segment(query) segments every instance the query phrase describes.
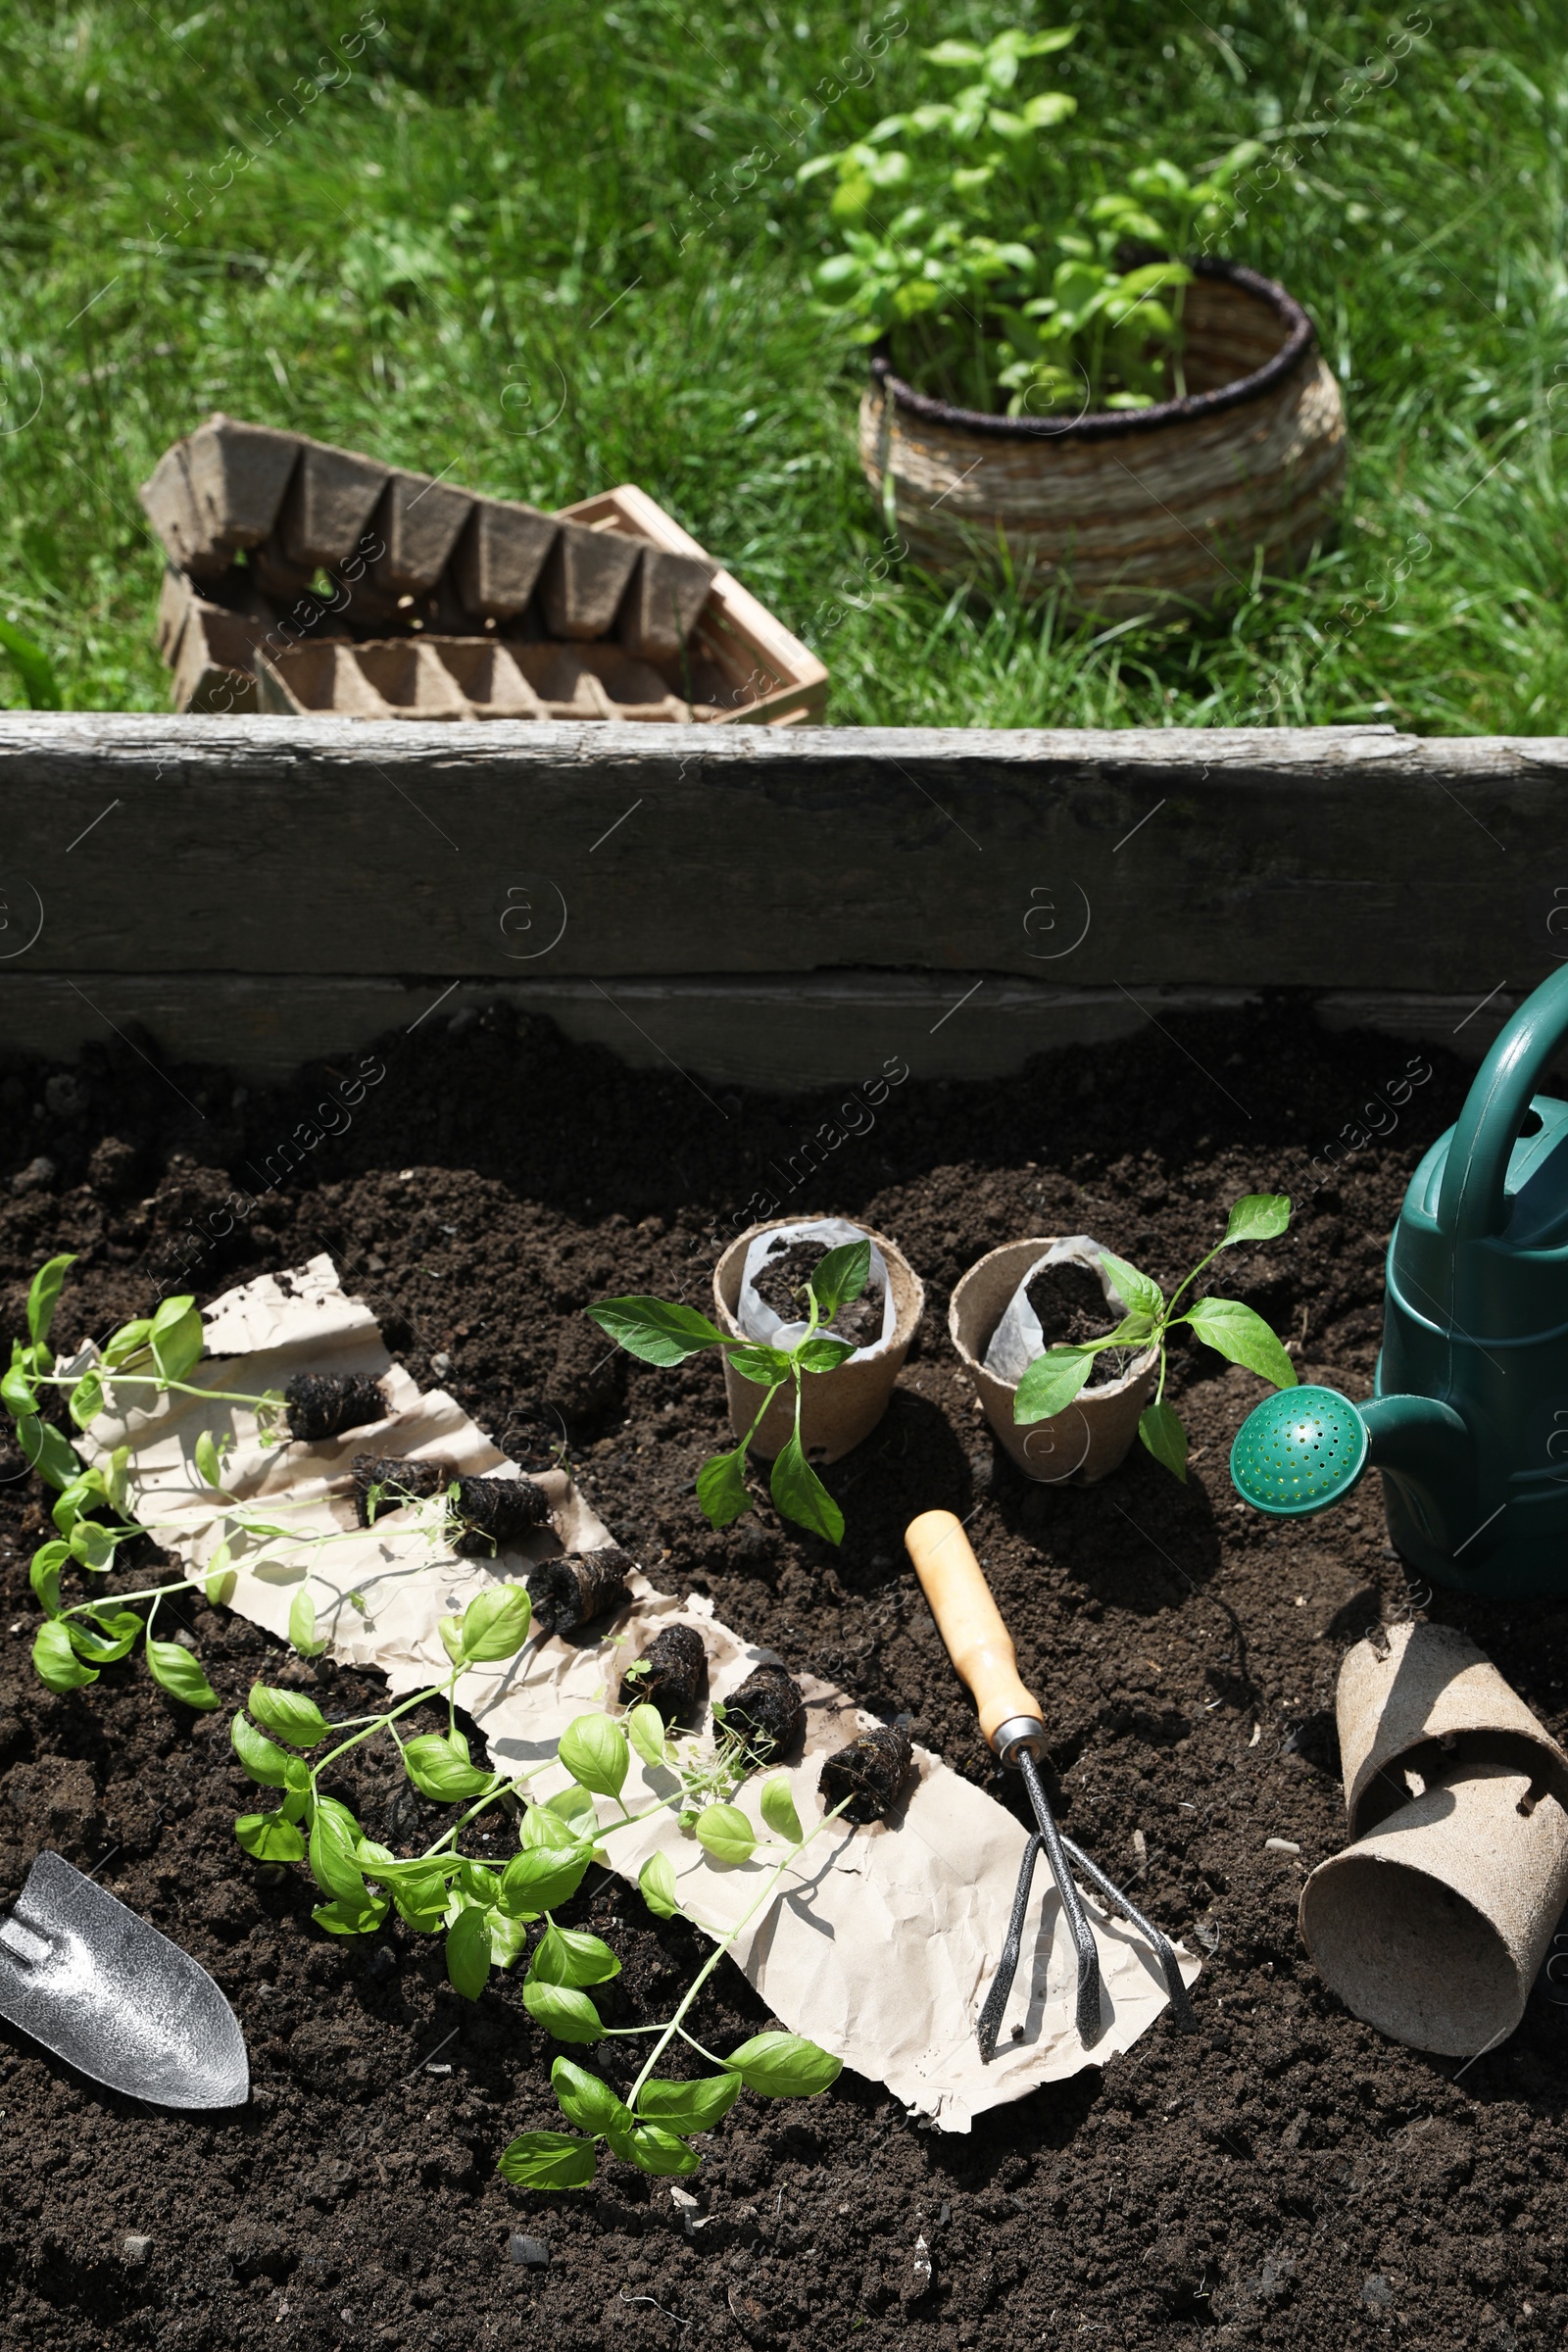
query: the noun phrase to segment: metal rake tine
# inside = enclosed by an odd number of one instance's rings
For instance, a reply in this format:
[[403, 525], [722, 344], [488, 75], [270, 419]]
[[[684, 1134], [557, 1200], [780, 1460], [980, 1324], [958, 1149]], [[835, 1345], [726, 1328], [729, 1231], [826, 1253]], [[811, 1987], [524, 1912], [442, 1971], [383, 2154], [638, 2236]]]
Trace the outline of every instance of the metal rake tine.
[[1024, 1923], [1031, 1891], [1036, 1858], [1045, 1842], [1037, 1833], [1028, 1838], [1016, 1885], [1007, 1931], [998, 1968], [977, 2021], [977, 2037], [983, 2064], [994, 2058], [1001, 2023], [1013, 1984], [1020, 1955]]
[[1098, 2038], [1102, 2030], [1102, 2004], [1098, 1948], [1073, 1879], [1062, 1837], [1054, 1815], [1034, 1752], [1023, 1746], [1016, 1759], [1030, 1797], [1044, 1848], [1054, 1877], [1077, 1956], [1076, 2026], [1081, 2040], [1087, 2048]]
[[1071, 1838], [1061, 1838], [1065, 1853], [1101, 1894], [1112, 1902], [1152, 1944], [1162, 1965], [1170, 2005], [1173, 2024], [1183, 2033], [1197, 2033], [1198, 2027], [1180, 1966], [1169, 1940], [1131, 1901], [1125, 1893]]

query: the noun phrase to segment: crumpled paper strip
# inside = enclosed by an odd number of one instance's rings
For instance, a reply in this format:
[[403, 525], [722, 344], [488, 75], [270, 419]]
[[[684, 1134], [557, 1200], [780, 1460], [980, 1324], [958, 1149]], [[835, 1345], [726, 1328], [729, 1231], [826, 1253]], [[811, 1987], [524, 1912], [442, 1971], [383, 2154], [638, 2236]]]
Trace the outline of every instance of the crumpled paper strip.
[[[1073, 2025], [1076, 1960], [1054, 1887], [1040, 1869], [1034, 1918], [994, 2061], [981, 2064], [974, 2023], [1004, 1936], [1026, 1835], [1010, 1813], [920, 1748], [917, 1779], [893, 1819], [868, 1829], [824, 1831], [773, 1905], [738, 1936], [734, 1955], [772, 2012], [946, 2130], [966, 2132], [975, 2115], [1122, 2052], [1154, 2023], [1168, 1996], [1153, 1952], [1129, 1926], [1089, 1906], [1103, 1973], [1103, 2033], [1086, 2052]], [[232, 1434], [225, 1492], [299, 1526], [297, 1543], [233, 1545], [234, 1609], [281, 1637], [295, 1592], [307, 1582], [333, 1657], [384, 1672], [395, 1695], [443, 1679], [449, 1667], [436, 1623], [489, 1586], [562, 1550], [591, 1550], [613, 1540], [561, 1470], [543, 1474], [554, 1522], [490, 1562], [437, 1555], [411, 1513], [384, 1515], [370, 1532], [356, 1528], [350, 1463], [355, 1452], [440, 1456], [464, 1474], [515, 1474], [495, 1446], [443, 1392], [423, 1393], [390, 1357], [368, 1307], [344, 1296], [326, 1255], [288, 1275], [262, 1278], [220, 1298], [206, 1313], [209, 1354], [190, 1377], [195, 1386], [259, 1393], [302, 1370], [363, 1372], [385, 1380], [390, 1417], [325, 1445], [260, 1447], [248, 1409], [180, 1396], [99, 1419], [81, 1449], [96, 1460], [126, 1444], [132, 1511], [189, 1565], [204, 1569], [220, 1541], [224, 1513], [192, 1466], [197, 1436]], [[458, 1700], [483, 1732], [494, 1767], [514, 1775], [537, 1767], [529, 1792], [547, 1796], [568, 1783], [554, 1751], [573, 1717], [612, 1704], [620, 1675], [663, 1624], [684, 1620], [700, 1630], [709, 1655], [710, 1697], [722, 1699], [761, 1661], [789, 1663], [732, 1632], [700, 1594], [681, 1605], [634, 1574], [630, 1606], [589, 1635], [530, 1642], [518, 1660], [470, 1670], [458, 1683]], [[598, 1800], [612, 1867], [632, 1882], [654, 1850], [669, 1855], [684, 1911], [714, 1936], [724, 1935], [757, 1896], [765, 1865], [717, 1866], [665, 1811], [611, 1836], [613, 1806]], [[834, 1687], [801, 1676], [809, 1713], [802, 1760], [789, 1773], [796, 1808], [808, 1831], [822, 1813], [815, 1787], [820, 1758], [874, 1722]], [[634, 1756], [623, 1798], [633, 1814], [674, 1790], [673, 1775]], [[737, 1799], [764, 1838], [755, 1782]], [[111, 1412], [136, 1393], [111, 1387]], [[1180, 1955], [1189, 1984], [1200, 1963]]]

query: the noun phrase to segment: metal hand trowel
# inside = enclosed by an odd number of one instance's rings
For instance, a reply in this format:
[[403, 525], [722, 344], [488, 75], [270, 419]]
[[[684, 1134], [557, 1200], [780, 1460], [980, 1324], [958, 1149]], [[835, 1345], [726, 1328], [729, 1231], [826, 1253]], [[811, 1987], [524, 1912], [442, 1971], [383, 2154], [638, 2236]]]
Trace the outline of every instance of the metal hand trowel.
[[0, 1925], [0, 2015], [94, 2082], [164, 2107], [189, 2109], [230, 2107], [246, 2102], [249, 2092], [248, 2057], [239, 2023], [215, 1982], [189, 1955], [55, 1853], [46, 1850], [35, 1859], [18, 1901]]

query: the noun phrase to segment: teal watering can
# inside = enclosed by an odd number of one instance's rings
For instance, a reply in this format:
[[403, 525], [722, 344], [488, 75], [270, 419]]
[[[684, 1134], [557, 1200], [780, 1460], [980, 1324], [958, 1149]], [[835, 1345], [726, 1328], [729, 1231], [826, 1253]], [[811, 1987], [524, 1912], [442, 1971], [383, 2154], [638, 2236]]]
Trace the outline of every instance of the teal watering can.
[[1239, 1432], [1231, 1455], [1232, 1482], [1246, 1500], [1273, 1516], [1299, 1517], [1327, 1508], [1347, 1495], [1370, 1466], [1382, 1472], [1389, 1536], [1405, 1560], [1433, 1582], [1498, 1598], [1568, 1595], [1568, 1103], [1534, 1092], [1547, 1065], [1568, 1039], [1567, 967], [1538, 988], [1502, 1031], [1480, 1069], [1459, 1121], [1425, 1155], [1410, 1182], [1388, 1251], [1384, 1336], [1371, 1401], [1358, 1406], [1331, 1389], [1301, 1387], [1278, 1392], [1253, 1410]]

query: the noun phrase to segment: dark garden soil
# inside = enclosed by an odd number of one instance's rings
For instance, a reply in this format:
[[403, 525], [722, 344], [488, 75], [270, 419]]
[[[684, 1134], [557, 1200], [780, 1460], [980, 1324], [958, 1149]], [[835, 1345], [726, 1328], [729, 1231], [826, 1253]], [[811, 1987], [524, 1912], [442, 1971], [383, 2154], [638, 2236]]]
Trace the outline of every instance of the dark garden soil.
[[[759, 1296], [787, 1325], [806, 1321], [804, 1288], [827, 1252], [827, 1245], [801, 1241], [781, 1250], [768, 1253], [764, 1269], [753, 1285]], [[880, 1281], [873, 1281], [855, 1298], [843, 1304], [821, 1327], [853, 1342], [858, 1348], [874, 1344], [880, 1339], [885, 1311], [885, 1291]]]
[[[1183, 1342], [1172, 1391], [1194, 1436], [1191, 1483], [1181, 1489], [1141, 1449], [1101, 1489], [1031, 1487], [995, 1448], [945, 1337], [949, 1289], [981, 1252], [1013, 1236], [1087, 1231], [1169, 1284], [1210, 1245], [1236, 1193], [1283, 1188], [1301, 1203], [1290, 1236], [1215, 1270], [1288, 1335], [1300, 1373], [1367, 1394], [1380, 1330], [1381, 1254], [1410, 1166], [1460, 1104], [1464, 1073], [1440, 1061], [1380, 1143], [1308, 1166], [1406, 1066], [1406, 1047], [1328, 1037], [1287, 1004], [1052, 1058], [1001, 1085], [903, 1085], [791, 1207], [856, 1214], [898, 1239], [928, 1284], [928, 1313], [884, 1424], [827, 1477], [849, 1519], [839, 1553], [763, 1514], [712, 1535], [690, 1494], [697, 1465], [724, 1436], [721, 1375], [710, 1357], [668, 1372], [610, 1361], [582, 1307], [613, 1291], [704, 1297], [716, 1249], [750, 1219], [767, 1169], [833, 1115], [833, 1100], [705, 1099], [672, 1074], [632, 1073], [507, 1012], [400, 1035], [347, 1125], [326, 1110], [350, 1064], [272, 1096], [197, 1069], [161, 1077], [119, 1043], [66, 1074], [15, 1069], [1, 1084], [0, 1331], [19, 1328], [26, 1276], [51, 1251], [80, 1250], [56, 1336], [66, 1344], [152, 1306], [168, 1243], [241, 1188], [304, 1120], [340, 1127], [193, 1269], [200, 1296], [328, 1250], [420, 1384], [443, 1383], [520, 1458], [560, 1415], [595, 1507], [662, 1584], [710, 1591], [730, 1623], [856, 1694], [1015, 1805], [983, 1747], [900, 1545], [907, 1518], [935, 1504], [965, 1514], [1052, 1726], [1060, 1805], [1069, 1830], [1204, 1958], [1195, 2039], [1158, 2025], [1124, 2058], [984, 2117], [967, 2138], [921, 2128], [877, 2084], [850, 2077], [813, 2103], [742, 2101], [708, 2143], [689, 2235], [664, 2185], [611, 2163], [592, 2191], [555, 2197], [508, 2189], [494, 2160], [515, 2131], [555, 2124], [547, 2042], [505, 1977], [468, 2006], [446, 1985], [439, 1947], [398, 1925], [362, 1945], [318, 1933], [302, 1880], [246, 1862], [229, 1834], [251, 1791], [230, 1759], [226, 1719], [256, 1674], [313, 1679], [256, 1629], [202, 1608], [189, 1621], [224, 1711], [195, 1717], [127, 1665], [65, 1699], [31, 1678], [27, 1560], [45, 1518], [15, 1454], [0, 1463], [0, 1893], [11, 1895], [40, 1845], [59, 1848], [194, 1952], [233, 1999], [253, 2055], [250, 2107], [211, 2118], [160, 2115], [89, 2086], [9, 2028], [0, 2032], [0, 2299], [7, 2346], [394, 2347], [903, 2347], [1233, 2344], [1560, 2345], [1568, 2320], [1567, 2013], [1539, 1992], [1517, 2036], [1466, 2069], [1402, 2049], [1350, 2019], [1314, 1977], [1295, 1931], [1302, 1876], [1344, 1840], [1331, 1708], [1340, 1655], [1370, 1621], [1426, 1604], [1386, 1545], [1375, 1493], [1321, 1520], [1273, 1526], [1237, 1505], [1225, 1474], [1229, 1439], [1260, 1384]], [[617, 2023], [667, 2013], [701, 1947], [612, 1881], [574, 1904], [626, 1960], [606, 2003]], [[1439, 1593], [1431, 1613], [1468, 1628], [1560, 1737], [1568, 1651], [1562, 1607], [1497, 1609]], [[375, 1832], [401, 1842], [417, 1829], [389, 1770], [368, 1762], [341, 1787]], [[764, 2022], [760, 2004], [727, 1964], [699, 2016], [702, 2038], [722, 2048]], [[334, 1714], [369, 1704], [373, 1680], [320, 1669]], [[547, 2238], [548, 2268], [515, 2267], [510, 2235]], [[55, 1177], [13, 1198], [9, 1176], [43, 1155]]]

